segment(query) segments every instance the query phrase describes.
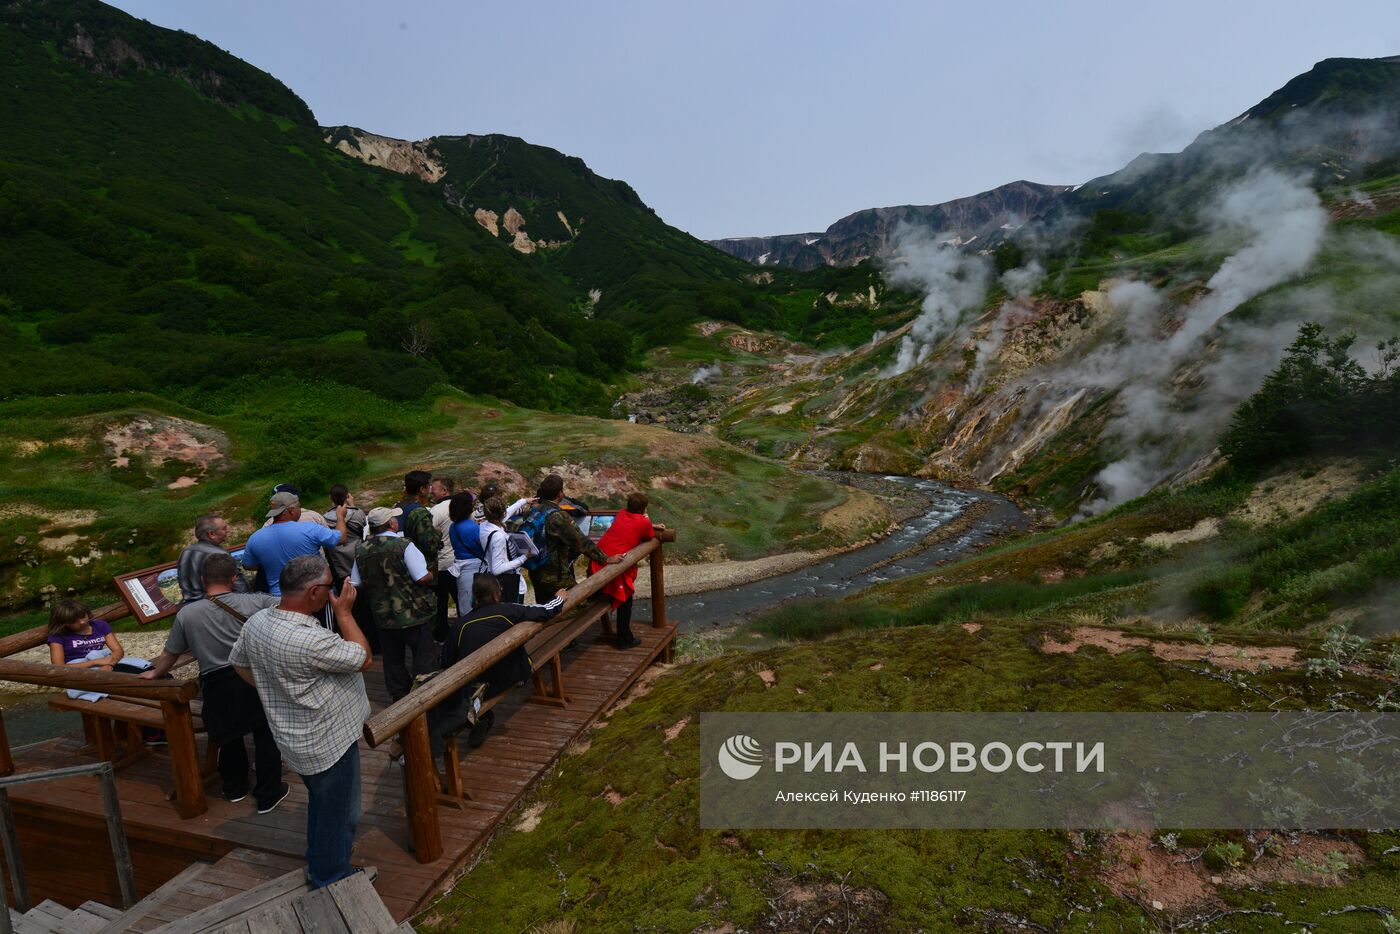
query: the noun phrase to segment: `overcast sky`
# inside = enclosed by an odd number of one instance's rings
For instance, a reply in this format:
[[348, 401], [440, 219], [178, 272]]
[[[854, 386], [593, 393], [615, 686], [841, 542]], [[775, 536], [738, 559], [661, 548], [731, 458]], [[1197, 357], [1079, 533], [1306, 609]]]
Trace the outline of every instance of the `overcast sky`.
[[1184, 0], [1169, 3], [1087, 2], [879, 2], [666, 0], [494, 3], [471, 0], [117, 0], [116, 6], [155, 23], [196, 33], [281, 79], [309, 103], [321, 124], [349, 124], [406, 139], [467, 133], [507, 133], [581, 157], [599, 174], [624, 179], [670, 223], [703, 238], [822, 230], [840, 217], [865, 207], [946, 201], [1019, 179], [1072, 184], [1114, 170], [1142, 150], [1177, 151], [1199, 132], [1238, 114], [1322, 58], [1400, 55], [1400, 2]]

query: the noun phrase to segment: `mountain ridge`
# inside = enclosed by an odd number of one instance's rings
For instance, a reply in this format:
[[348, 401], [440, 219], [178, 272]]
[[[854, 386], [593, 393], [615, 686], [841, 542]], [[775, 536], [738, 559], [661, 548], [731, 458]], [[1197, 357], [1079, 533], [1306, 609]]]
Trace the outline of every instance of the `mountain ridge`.
[[909, 224], [947, 235], [962, 245], [985, 239], [998, 229], [1018, 227], [1045, 209], [1059, 195], [1070, 190], [1072, 186], [1040, 184], [1019, 179], [976, 194], [932, 205], [901, 205], [862, 209], [839, 219], [822, 232], [752, 237], [735, 237], [705, 241], [726, 252], [760, 266], [774, 265], [806, 271], [825, 265], [850, 266], [886, 255], [891, 241], [902, 224]]

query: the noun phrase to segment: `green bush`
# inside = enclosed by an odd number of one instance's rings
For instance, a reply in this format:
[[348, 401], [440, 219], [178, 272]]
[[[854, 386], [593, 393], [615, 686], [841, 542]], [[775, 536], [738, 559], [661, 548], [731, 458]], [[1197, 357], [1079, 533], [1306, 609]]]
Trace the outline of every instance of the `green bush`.
[[1206, 573], [1188, 588], [1188, 597], [1192, 609], [1217, 620], [1226, 620], [1237, 614], [1247, 604], [1252, 592], [1252, 579], [1248, 565], [1227, 565], [1222, 568]]

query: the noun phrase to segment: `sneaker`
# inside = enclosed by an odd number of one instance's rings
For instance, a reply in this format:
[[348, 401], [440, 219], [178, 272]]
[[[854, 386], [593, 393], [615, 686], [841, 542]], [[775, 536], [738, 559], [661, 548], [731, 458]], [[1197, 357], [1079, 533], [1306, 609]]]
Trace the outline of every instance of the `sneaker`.
[[164, 730], [151, 728], [142, 728], [142, 740], [148, 746], [164, 746], [168, 745], [166, 734]]
[[283, 782], [276, 798], [267, 804], [259, 804], [257, 812], [260, 815], [269, 813], [276, 809], [281, 802], [287, 798], [290, 793], [290, 784]]
[[621, 650], [631, 649], [641, 644], [641, 640], [640, 640], [634, 636], [632, 636], [625, 640], [620, 638], [617, 642], [617, 648]]
[[225, 800], [231, 803], [237, 803], [246, 799], [249, 792], [245, 791], [235, 794], [225, 791], [223, 796]]

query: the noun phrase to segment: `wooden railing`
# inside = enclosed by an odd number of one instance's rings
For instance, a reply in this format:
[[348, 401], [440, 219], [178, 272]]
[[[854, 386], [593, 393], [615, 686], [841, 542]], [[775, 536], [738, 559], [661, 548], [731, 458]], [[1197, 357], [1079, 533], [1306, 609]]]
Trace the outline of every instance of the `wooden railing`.
[[[194, 817], [207, 811], [201, 767], [196, 746], [194, 720], [190, 705], [200, 690], [194, 680], [145, 679], [136, 674], [80, 668], [17, 660], [9, 656], [44, 644], [48, 636], [46, 628], [41, 626], [0, 639], [0, 680], [45, 686], [56, 691], [69, 689], [110, 695], [117, 699], [132, 699], [160, 705], [171, 763], [175, 805], [182, 818]], [[0, 776], [13, 774], [14, 766], [3, 723], [0, 718]], [[124, 603], [94, 610], [93, 618], [113, 620], [131, 613]]]
[[560, 614], [546, 623], [520, 623], [434, 677], [424, 685], [374, 715], [363, 726], [363, 737], [369, 746], [376, 747], [399, 735], [403, 753], [408, 821], [415, 856], [421, 864], [437, 860], [444, 852], [438, 815], [439, 778], [430, 745], [428, 713], [478, 678], [490, 667], [550, 627], [565, 625], [606, 586], [649, 557], [653, 626], [666, 626], [662, 543], [676, 540], [674, 531], [659, 529], [657, 538], [642, 543], [625, 554], [621, 563], [607, 565], [569, 591]]
[[[20, 776], [0, 778], [0, 841], [8, 871], [15, 908], [19, 913], [28, 912], [32, 906], [17, 833], [9, 798], [9, 788], [20, 785], [51, 780], [59, 780], [95, 774], [98, 779], [123, 909], [130, 909], [136, 902], [136, 887], [133, 867], [121, 813], [120, 802], [115, 783], [113, 766], [109, 761], [91, 764], [27, 773]], [[9, 934], [12, 930], [10, 914], [4, 900], [0, 897], [0, 934]]]
[[[364, 741], [375, 748], [398, 735], [403, 746], [409, 828], [418, 861], [431, 863], [443, 853], [438, 811], [439, 781], [429, 742], [428, 714], [500, 660], [552, 626], [565, 625], [586, 609], [601, 614], [601, 609], [589, 605], [605, 587], [647, 558], [651, 585], [651, 613], [653, 626], [667, 626], [662, 543], [675, 541], [675, 532], [658, 528], [657, 537], [628, 551], [620, 563], [607, 565], [570, 590], [560, 614], [548, 623], [521, 623], [435, 677], [425, 685], [371, 717], [363, 726]], [[75, 689], [160, 705], [165, 725], [178, 813], [186, 819], [204, 813], [207, 809], [190, 705], [200, 690], [195, 680], [148, 680], [132, 674], [20, 661], [9, 656], [43, 645], [49, 633], [41, 626], [0, 639], [0, 680], [40, 685], [56, 690]], [[0, 776], [11, 775], [15, 768], [0, 715]], [[124, 602], [96, 609], [92, 617], [111, 621], [131, 614]]]

